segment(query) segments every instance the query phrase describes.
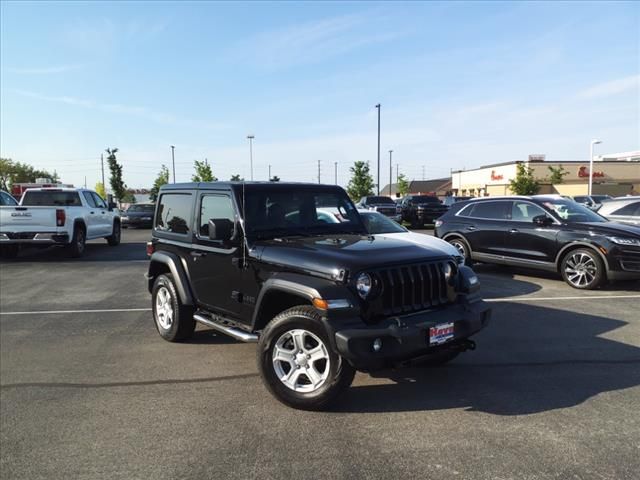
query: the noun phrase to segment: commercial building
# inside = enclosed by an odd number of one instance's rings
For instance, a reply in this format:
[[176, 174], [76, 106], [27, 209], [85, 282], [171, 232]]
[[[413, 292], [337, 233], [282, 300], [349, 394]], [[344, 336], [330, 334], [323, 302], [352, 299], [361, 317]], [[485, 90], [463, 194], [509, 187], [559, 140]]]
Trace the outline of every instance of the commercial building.
[[[451, 187], [451, 178], [447, 177], [445, 178], [441, 178], [429, 180], [413, 180], [409, 182], [408, 194], [413, 195], [433, 195], [441, 197], [449, 194]], [[395, 197], [399, 196], [396, 182], [390, 185], [387, 185], [382, 189], [380, 194], [386, 196]]]
[[[517, 165], [523, 163], [532, 168], [534, 176], [541, 186], [539, 193], [547, 194], [551, 193], [571, 196], [588, 194], [589, 161], [546, 161], [542, 155], [531, 155], [528, 160], [492, 164], [469, 170], [452, 171], [451, 189], [455, 195], [489, 196], [514, 194], [509, 187], [510, 181], [516, 177]], [[593, 170], [593, 184], [592, 193], [597, 194], [608, 194], [614, 196], [640, 193], [640, 151], [605, 155], [595, 158]], [[556, 169], [562, 168], [566, 173], [561, 184], [551, 184], [550, 176], [552, 172], [549, 167]]]

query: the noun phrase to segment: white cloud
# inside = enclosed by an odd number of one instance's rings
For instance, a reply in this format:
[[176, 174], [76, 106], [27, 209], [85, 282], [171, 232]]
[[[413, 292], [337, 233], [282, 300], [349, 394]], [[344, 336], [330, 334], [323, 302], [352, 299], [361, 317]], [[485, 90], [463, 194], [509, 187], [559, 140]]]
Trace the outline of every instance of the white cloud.
[[595, 85], [582, 91], [577, 94], [577, 98], [584, 98], [588, 99], [595, 98], [604, 98], [619, 94], [631, 90], [640, 90], [640, 75], [633, 75], [613, 80]]

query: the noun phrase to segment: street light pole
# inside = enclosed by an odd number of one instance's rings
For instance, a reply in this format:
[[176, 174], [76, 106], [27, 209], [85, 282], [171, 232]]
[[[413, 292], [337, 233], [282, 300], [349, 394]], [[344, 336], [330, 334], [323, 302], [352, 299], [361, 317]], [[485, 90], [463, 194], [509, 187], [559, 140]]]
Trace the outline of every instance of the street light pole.
[[173, 179], [173, 183], [176, 183], [175, 166], [175, 154], [174, 156], [175, 146], [173, 145], [171, 145], [172, 157], [172, 163]]
[[589, 171], [588, 195], [591, 196], [592, 192], [593, 174], [593, 151], [594, 145], [602, 143], [602, 141], [601, 140], [593, 139], [595, 140], [591, 140], [590, 144]]
[[377, 113], [378, 117], [377, 138], [377, 194], [380, 195], [380, 116], [381, 104], [377, 104], [376, 107], [378, 111]]
[[338, 183], [337, 176], [338, 166], [338, 162], [334, 162], [334, 169], [335, 185], [339, 184]]
[[[389, 150], [389, 196], [393, 195], [392, 194], [392, 170], [393, 172], [392, 165], [392, 156], [393, 150]], [[396, 187], [396, 192], [397, 190], [397, 185]]]
[[255, 137], [255, 136], [251, 134], [246, 136], [249, 141], [250, 153], [250, 180], [253, 181], [253, 165], [252, 146], [252, 142]]
[[271, 165], [269, 165], [268, 168], [269, 172], [268, 176], [268, 180], [270, 181], [272, 177], [271, 174]]

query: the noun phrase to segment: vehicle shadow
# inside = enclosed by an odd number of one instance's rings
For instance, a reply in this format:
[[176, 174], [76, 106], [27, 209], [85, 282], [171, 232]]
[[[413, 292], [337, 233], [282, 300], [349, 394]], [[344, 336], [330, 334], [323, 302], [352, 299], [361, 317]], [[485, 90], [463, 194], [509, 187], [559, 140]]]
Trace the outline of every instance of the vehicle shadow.
[[379, 371], [372, 375], [380, 385], [354, 385], [333, 410], [341, 412], [389, 412], [422, 411], [458, 408], [500, 415], [522, 415], [575, 406], [598, 394], [634, 387], [640, 384], [640, 348], [601, 337], [606, 333], [626, 325], [626, 322], [603, 317], [517, 303], [502, 303], [494, 307], [494, 318], [487, 328], [475, 337], [478, 347], [476, 351], [464, 353], [448, 365], [439, 367], [415, 367]]
[[472, 268], [480, 278], [480, 293], [483, 298], [488, 299], [494, 298], [513, 297], [534, 293], [542, 289], [542, 285], [527, 281], [515, 279], [513, 273], [503, 270], [499, 266], [489, 265], [474, 265]]

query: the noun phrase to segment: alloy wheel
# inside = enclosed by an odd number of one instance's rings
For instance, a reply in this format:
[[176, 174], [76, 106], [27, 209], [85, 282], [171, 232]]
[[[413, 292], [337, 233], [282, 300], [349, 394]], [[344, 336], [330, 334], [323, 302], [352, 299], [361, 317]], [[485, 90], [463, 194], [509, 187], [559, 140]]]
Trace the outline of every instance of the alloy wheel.
[[568, 258], [565, 265], [565, 272], [568, 282], [577, 287], [584, 287], [589, 285], [595, 280], [598, 270], [598, 266], [594, 258], [588, 254], [583, 252], [577, 252]]
[[273, 367], [277, 376], [284, 385], [297, 392], [306, 393], [316, 391], [326, 382], [330, 369], [330, 360], [327, 347], [319, 337], [308, 330], [294, 329], [286, 332], [280, 336], [274, 346], [272, 356]]
[[156, 296], [156, 318], [158, 323], [163, 329], [168, 330], [170, 329], [173, 323], [174, 314], [172, 301], [170, 291], [165, 287], [163, 286], [158, 289]]
[[455, 239], [448, 242], [455, 247], [462, 256], [466, 258], [467, 254], [466, 247], [464, 243], [460, 240]]

